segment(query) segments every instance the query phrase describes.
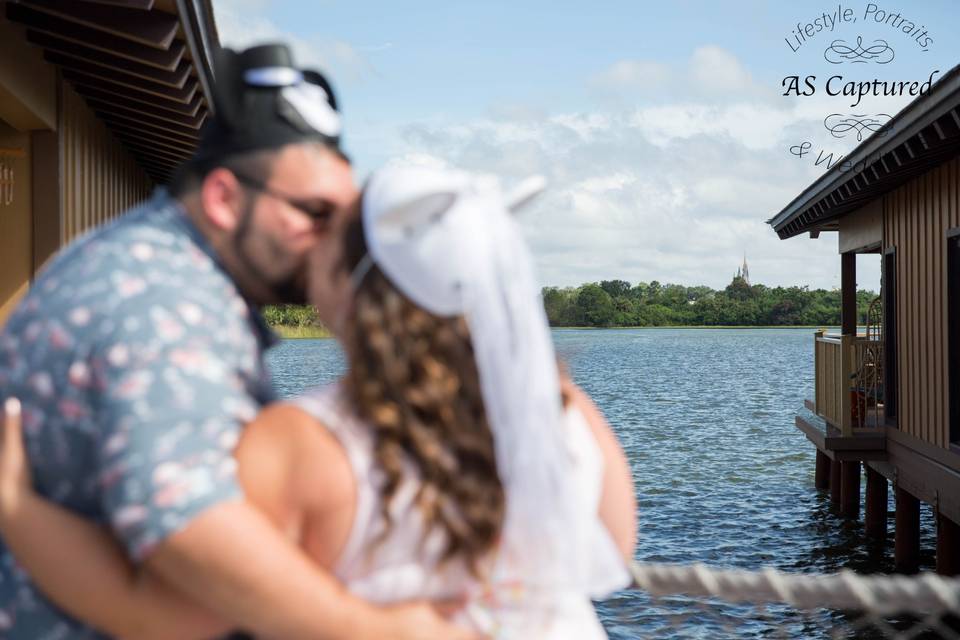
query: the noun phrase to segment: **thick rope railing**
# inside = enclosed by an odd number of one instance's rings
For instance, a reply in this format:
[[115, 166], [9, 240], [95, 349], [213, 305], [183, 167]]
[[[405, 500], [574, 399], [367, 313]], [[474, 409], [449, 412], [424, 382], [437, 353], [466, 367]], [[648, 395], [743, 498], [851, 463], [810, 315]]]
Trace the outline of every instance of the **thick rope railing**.
[[768, 568], [757, 572], [741, 570], [722, 570], [710, 568], [702, 564], [681, 565], [644, 563], [634, 563], [631, 568], [635, 587], [655, 596], [682, 595], [714, 598], [731, 603], [784, 603], [801, 610], [825, 608], [840, 610], [855, 610], [879, 616], [890, 616], [901, 613], [939, 614], [949, 612], [960, 613], [960, 579], [925, 573], [916, 576], [862, 575], [846, 570], [831, 574], [790, 574]]

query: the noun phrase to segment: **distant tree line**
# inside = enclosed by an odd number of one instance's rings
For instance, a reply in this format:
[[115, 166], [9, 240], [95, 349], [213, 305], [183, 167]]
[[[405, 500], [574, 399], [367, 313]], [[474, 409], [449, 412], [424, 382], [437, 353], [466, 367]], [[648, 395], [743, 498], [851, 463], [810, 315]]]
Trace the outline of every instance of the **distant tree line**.
[[[742, 277], [735, 277], [724, 290], [715, 290], [705, 286], [688, 286], [655, 282], [632, 284], [623, 280], [608, 280], [568, 288], [546, 287], [541, 291], [551, 327], [686, 326], [778, 326], [791, 325], [834, 326], [840, 324], [840, 290], [810, 289], [806, 287], [769, 287], [760, 284], [748, 285]], [[312, 306], [276, 305], [264, 308], [264, 318], [271, 326], [301, 328], [324, 327]], [[865, 323], [868, 305], [877, 297], [873, 291], [860, 290], [857, 294], [858, 323]]]
[[[741, 277], [736, 277], [725, 289], [718, 291], [705, 286], [688, 286], [655, 282], [632, 284], [623, 280], [609, 280], [568, 288], [549, 287], [543, 288], [543, 297], [550, 325], [558, 327], [571, 326], [600, 327], [637, 326], [766, 326], [801, 325], [827, 326], [840, 324], [841, 295], [839, 290], [810, 289], [806, 287], [768, 287], [760, 284], [750, 285]], [[858, 322], [864, 324], [869, 303], [877, 297], [873, 291], [860, 290], [857, 294]]]
[[285, 304], [283, 305], [272, 305], [264, 307], [262, 311], [264, 319], [269, 326], [276, 326], [301, 328], [312, 327], [323, 327], [322, 323], [317, 315], [315, 308], [311, 306]]

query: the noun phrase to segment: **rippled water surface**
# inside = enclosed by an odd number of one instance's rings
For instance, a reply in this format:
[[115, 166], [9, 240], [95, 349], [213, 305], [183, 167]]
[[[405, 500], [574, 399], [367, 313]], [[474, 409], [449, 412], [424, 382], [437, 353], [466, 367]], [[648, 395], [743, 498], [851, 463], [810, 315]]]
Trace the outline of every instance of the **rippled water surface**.
[[[812, 329], [701, 330], [697, 329], [640, 329], [636, 330], [555, 330], [555, 346], [576, 380], [595, 399], [618, 434], [630, 460], [639, 503], [640, 537], [636, 558], [642, 561], [681, 563], [702, 562], [716, 567], [755, 569], [766, 566], [794, 572], [826, 572], [848, 567], [862, 572], [892, 571], [892, 536], [885, 547], [865, 543], [861, 522], [845, 521], [832, 514], [826, 496], [813, 488], [814, 448], [793, 425], [813, 387]], [[703, 616], [702, 611], [683, 599], [652, 603], [642, 594], [625, 592], [597, 605], [611, 638], [658, 637], [730, 637], [728, 632], [715, 629], [709, 620], [668, 627], [683, 615]], [[336, 379], [345, 366], [341, 352], [332, 340], [285, 341], [269, 355], [277, 387], [284, 396]], [[789, 613], [772, 612], [768, 621], [755, 620], [751, 610], [731, 608], [724, 614], [745, 621], [733, 637], [763, 637], [773, 626], [792, 621]], [[795, 637], [829, 637], [831, 617], [826, 613], [789, 627]], [[933, 566], [933, 518], [925, 505], [922, 514], [922, 562], [925, 568]]]

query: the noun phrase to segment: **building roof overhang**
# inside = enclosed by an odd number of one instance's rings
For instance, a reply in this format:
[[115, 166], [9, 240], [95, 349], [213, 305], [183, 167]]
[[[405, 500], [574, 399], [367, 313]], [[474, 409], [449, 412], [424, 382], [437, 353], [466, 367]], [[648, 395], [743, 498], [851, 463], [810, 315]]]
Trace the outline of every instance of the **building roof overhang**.
[[933, 85], [930, 90], [907, 105], [883, 127], [860, 144], [849, 154], [803, 191], [768, 222], [783, 240], [809, 231], [815, 237], [819, 232], [835, 230], [839, 219], [915, 177], [960, 154], [960, 64]]
[[176, 167], [194, 152], [201, 127], [212, 110], [213, 55], [219, 44], [210, 0], [7, 0], [4, 5], [6, 18], [22, 27], [28, 43], [43, 49], [45, 61], [60, 68], [63, 79], [70, 84], [156, 183], [167, 183]]

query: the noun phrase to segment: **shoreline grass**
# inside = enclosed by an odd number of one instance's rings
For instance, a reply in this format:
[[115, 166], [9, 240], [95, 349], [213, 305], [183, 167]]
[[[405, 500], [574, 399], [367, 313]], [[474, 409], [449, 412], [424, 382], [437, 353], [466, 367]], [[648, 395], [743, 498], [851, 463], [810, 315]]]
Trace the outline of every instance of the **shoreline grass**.
[[328, 339], [333, 337], [329, 330], [324, 327], [306, 326], [270, 325], [270, 328], [283, 339]]
[[[668, 329], [808, 329], [812, 330], [829, 329], [836, 329], [840, 328], [820, 325], [664, 325], [648, 326], [627, 326], [605, 327], [581, 326], [552, 326], [551, 330], [634, 330], [641, 329], [645, 330]], [[334, 337], [326, 328], [313, 326], [269, 325], [272, 330], [283, 339], [330, 339]]]
[[564, 330], [595, 330], [600, 329], [604, 330], [637, 329], [809, 329], [813, 330], [826, 329], [838, 329], [840, 326], [826, 325], [654, 325], [643, 325], [639, 326], [616, 326], [606, 327], [584, 326], [552, 326], [551, 329]]

